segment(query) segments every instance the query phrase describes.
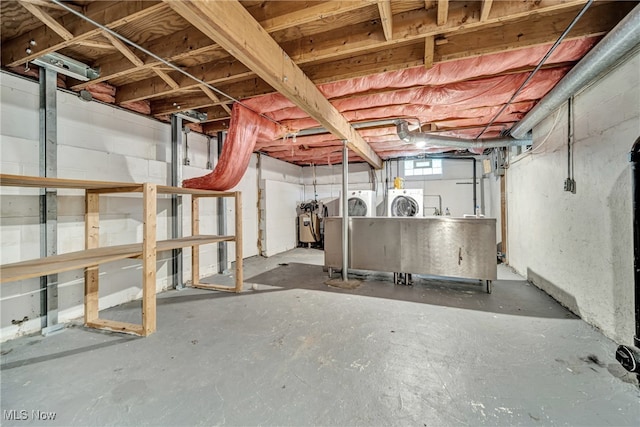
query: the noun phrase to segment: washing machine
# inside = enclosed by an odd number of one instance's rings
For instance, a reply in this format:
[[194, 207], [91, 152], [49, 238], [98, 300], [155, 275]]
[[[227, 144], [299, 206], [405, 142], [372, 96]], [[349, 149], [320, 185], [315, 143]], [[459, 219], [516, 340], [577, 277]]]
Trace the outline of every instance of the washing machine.
[[423, 189], [389, 189], [388, 192], [386, 216], [420, 217], [424, 217], [423, 208]]
[[[348, 192], [348, 212], [349, 216], [370, 217], [376, 216], [376, 196], [374, 190], [355, 190]], [[342, 211], [343, 207], [341, 199], [341, 194], [340, 192], [339, 211], [339, 216], [342, 216]]]

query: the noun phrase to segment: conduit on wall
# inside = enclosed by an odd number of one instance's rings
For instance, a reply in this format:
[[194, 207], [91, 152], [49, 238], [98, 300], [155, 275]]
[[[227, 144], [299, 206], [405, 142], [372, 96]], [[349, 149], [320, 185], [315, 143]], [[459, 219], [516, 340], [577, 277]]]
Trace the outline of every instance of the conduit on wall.
[[236, 186], [244, 175], [258, 139], [274, 140], [284, 134], [284, 130], [275, 124], [236, 102], [232, 110], [231, 119], [228, 133], [218, 162], [213, 172], [201, 177], [188, 179], [183, 181], [183, 187], [222, 191], [226, 191]]

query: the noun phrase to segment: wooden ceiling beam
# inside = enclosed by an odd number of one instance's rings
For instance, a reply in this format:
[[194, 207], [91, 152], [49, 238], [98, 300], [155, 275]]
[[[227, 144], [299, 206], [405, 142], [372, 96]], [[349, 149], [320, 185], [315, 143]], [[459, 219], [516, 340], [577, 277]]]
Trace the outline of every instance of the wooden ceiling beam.
[[28, 1], [20, 0], [18, 1], [23, 7], [44, 24], [52, 30], [57, 34], [63, 39], [67, 41], [73, 39], [74, 35], [70, 32], [50, 15], [42, 10], [37, 6]]
[[205, 95], [209, 97], [211, 100], [220, 105], [220, 107], [230, 115], [231, 114], [231, 110], [227, 104], [222, 102], [221, 101], [219, 97], [208, 87], [204, 85], [200, 85], [199, 87]]
[[[57, 4], [49, 2], [48, 0], [19, 0], [23, 3], [29, 3], [38, 6], [52, 9], [61, 10], [67, 10]], [[74, 10], [78, 12], [82, 12], [82, 7], [76, 5], [71, 3], [66, 3], [67, 6]]]
[[123, 42], [119, 39], [115, 37], [111, 34], [103, 30], [102, 34], [115, 48], [133, 64], [137, 67], [141, 67], [144, 66], [144, 62]]
[[[78, 41], [98, 36], [103, 31], [90, 23], [74, 15], [66, 14], [59, 18], [60, 25], [72, 34], [73, 38], [66, 40], [46, 25], [42, 26], [3, 43], [1, 55], [2, 59], [2, 65], [9, 67], [21, 65], [45, 54], [60, 50], [72, 45]], [[91, 2], [86, 7], [85, 15], [100, 22], [110, 28], [115, 28], [126, 23], [130, 23], [136, 20], [144, 18], [165, 8], [164, 4], [157, 1], [136, 0], [123, 2]], [[31, 53], [27, 55], [26, 48], [32, 40], [37, 43], [31, 47]]]
[[[173, 62], [179, 62], [189, 57], [222, 49], [209, 38], [193, 27], [143, 44], [143, 47], [158, 56]], [[360, 9], [371, 5], [369, 0], [327, 2], [273, 18], [263, 20], [261, 24], [269, 33], [274, 32], [307, 22], [312, 22], [321, 17], [329, 19], [336, 15]], [[102, 59], [91, 65], [101, 68], [101, 76], [92, 82], [80, 83], [71, 88], [75, 90], [83, 89], [89, 84], [118, 78], [137, 71], [128, 61], [117, 56]], [[152, 58], [146, 58], [147, 67], [152, 67], [162, 64]], [[280, 2], [272, 2], [275, 4], [267, 3], [266, 7], [280, 6]], [[145, 85], [157, 86], [161, 82], [146, 82]]]
[[381, 21], [385, 38], [388, 41], [393, 39], [393, 18], [392, 13], [391, 4], [390, 0], [377, 0], [378, 7]]
[[[363, 8], [368, 7], [372, 4], [370, 0], [349, 0], [345, 1], [338, 1], [322, 2], [318, 4], [311, 4], [303, 9], [282, 14], [276, 17], [260, 20], [260, 25], [270, 33], [286, 29], [291, 27], [315, 22], [319, 20], [328, 19], [334, 16], [358, 10]], [[273, 2], [274, 6], [279, 3]], [[381, 0], [389, 2], [391, 0]]]
[[490, 13], [493, 2], [493, 0], [482, 0], [481, 11], [480, 17], [480, 21], [483, 22], [487, 21]]
[[174, 10], [251, 69], [266, 82], [289, 99], [337, 136], [345, 140], [349, 148], [361, 156], [375, 168], [382, 168], [382, 161], [342, 115], [338, 112], [299, 68], [239, 2], [232, 1], [224, 2], [193, 2], [171, 1], [167, 2]]
[[446, 24], [448, 20], [449, 4], [449, 0], [438, 0], [437, 19], [437, 24], [438, 26], [442, 26]]
[[178, 89], [179, 88], [179, 84], [164, 71], [160, 69], [157, 67], [153, 67], [152, 70], [170, 87], [174, 89]]
[[[537, 16], [526, 20], [532, 22], [525, 23], [521, 20], [506, 23], [502, 26], [486, 28], [463, 34], [453, 34], [449, 36], [449, 43], [434, 46], [434, 64], [486, 54], [525, 48], [554, 42], [568, 24], [575, 16], [575, 11], [570, 10], [556, 15], [550, 20]], [[305, 65], [301, 66], [305, 74], [317, 84], [325, 83], [417, 66], [424, 65], [424, 41], [419, 40], [403, 45], [394, 45], [384, 50], [358, 55], [336, 61]], [[633, 7], [633, 3], [625, 2], [624, 4], [604, 3], [595, 3], [576, 25], [566, 40], [603, 35], [616, 25]], [[269, 93], [268, 86], [257, 90], [253, 79], [230, 87], [216, 86], [220, 89], [237, 98], [244, 98]], [[154, 104], [154, 114], [172, 112], [171, 104], [165, 101], [159, 101]], [[180, 102], [187, 108], [199, 108], [206, 104], [206, 99], [199, 100], [196, 107], [191, 106], [187, 98]], [[182, 97], [177, 92], [175, 97]]]
[[[419, 26], [428, 33], [427, 37], [446, 31], [453, 32], [461, 27], [453, 21], [465, 21], [467, 12], [459, 8], [455, 10], [450, 23], [443, 28], [434, 24], [422, 25], [417, 23], [425, 19], [424, 11], [404, 17], [403, 31], [407, 34], [401, 39], [397, 39], [390, 42], [384, 39], [374, 40], [371, 36], [370, 24], [366, 23], [357, 28], [349, 27], [353, 34], [339, 33], [322, 40], [299, 40], [285, 44], [285, 49], [293, 60], [304, 68], [304, 64], [312, 62], [326, 62], [334, 58], [353, 57], [371, 52], [386, 51], [391, 48], [414, 41], [418, 42], [426, 37], [417, 35], [411, 28]], [[129, 83], [120, 87], [116, 97], [118, 103], [129, 102], [161, 96], [197, 87], [198, 83], [185, 76], [175, 77], [180, 89], [173, 88], [159, 78]], [[212, 85], [224, 84], [225, 80], [251, 78], [254, 74], [243, 65], [232, 59], [198, 65], [185, 70]], [[527, 17], [522, 6], [509, 5], [501, 10], [501, 14], [518, 13], [519, 20]], [[558, 9], [557, 3], [542, 2], [540, 7]], [[398, 69], [397, 65], [386, 67], [381, 65], [378, 72]], [[477, 31], [485, 25], [478, 22], [469, 31]], [[355, 73], [335, 70], [336, 74], [357, 76]], [[526, 35], [526, 23], [520, 27], [521, 32]], [[349, 49], [345, 48], [345, 40], [350, 40]], [[72, 87], [77, 90], [87, 83]], [[503, 25], [508, 25], [512, 21], [505, 20]], [[105, 67], [101, 67], [101, 73], [105, 74]], [[398, 62], [403, 58], [397, 56]], [[162, 45], [167, 47], [170, 42]], [[525, 10], [531, 10], [530, 6]], [[457, 45], [458, 50], [462, 47]]]
[[449, 20], [445, 25], [439, 26], [433, 21], [433, 11], [418, 9], [412, 11], [394, 15], [394, 39], [389, 41], [385, 40], [382, 34], [376, 34], [371, 23], [367, 22], [357, 25], [353, 25], [340, 31], [333, 31], [302, 39], [282, 44], [283, 49], [288, 53], [289, 57], [299, 64], [349, 56], [377, 49], [382, 49], [414, 40], [418, 40], [431, 35], [435, 36], [462, 31], [475, 31], [482, 27], [494, 24], [500, 24], [552, 11], [559, 11], [564, 8], [573, 9], [583, 4], [586, 0], [573, 0], [563, 3], [551, 0], [540, 0], [537, 7], [533, 6], [528, 2], [498, 2], [493, 7], [492, 18], [486, 22], [480, 22], [479, 16], [466, 8], [453, 8], [449, 14]]
[[428, 36], [425, 38], [424, 51], [424, 67], [427, 69], [432, 68], [434, 64], [435, 44], [435, 36]]

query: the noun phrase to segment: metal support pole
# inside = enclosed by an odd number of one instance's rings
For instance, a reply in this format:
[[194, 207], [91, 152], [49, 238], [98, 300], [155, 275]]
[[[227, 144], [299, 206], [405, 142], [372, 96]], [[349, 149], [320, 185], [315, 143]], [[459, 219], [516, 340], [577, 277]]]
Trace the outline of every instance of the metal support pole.
[[[182, 179], [183, 140], [182, 133], [183, 119], [174, 113], [171, 118], [171, 186], [181, 187]], [[171, 230], [172, 238], [178, 238], [182, 237], [182, 195], [171, 195]], [[171, 268], [172, 285], [174, 289], [184, 289], [183, 276], [183, 262], [182, 249], [172, 249]]]
[[[41, 177], [57, 177], [57, 71], [45, 68], [40, 71], [40, 94], [39, 171]], [[41, 191], [40, 200], [40, 215], [41, 257], [51, 256], [57, 254], [57, 190], [46, 188]], [[40, 277], [41, 293], [42, 334], [46, 335], [62, 329], [64, 325], [58, 324], [58, 274]]]
[[[226, 235], [227, 224], [226, 209], [226, 199], [222, 197], [217, 197], [217, 210], [218, 214], [217, 218], [218, 232], [219, 235]], [[218, 272], [225, 275], [228, 271], [228, 257], [227, 242], [218, 242]], [[226, 136], [226, 132], [218, 132], [217, 137], [217, 159], [219, 161]]]
[[342, 198], [341, 202], [343, 207], [342, 230], [342, 281], [348, 281], [348, 228], [349, 217], [348, 208], [348, 154], [347, 141], [343, 140], [343, 149], [342, 188]]
[[477, 177], [477, 162], [475, 158], [472, 159], [473, 167], [473, 204], [474, 204], [472, 213], [473, 212], [474, 214], [478, 214], [477, 213], [476, 209], [478, 205], [477, 202], [477, 181], [476, 183]]

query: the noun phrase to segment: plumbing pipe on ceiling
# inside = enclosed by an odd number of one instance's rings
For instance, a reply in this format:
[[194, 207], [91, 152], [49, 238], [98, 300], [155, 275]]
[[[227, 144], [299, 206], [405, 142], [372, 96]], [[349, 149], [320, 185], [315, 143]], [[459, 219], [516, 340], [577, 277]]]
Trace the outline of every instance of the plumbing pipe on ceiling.
[[470, 150], [474, 149], [479, 150], [504, 147], [532, 145], [532, 140], [530, 136], [525, 139], [517, 139], [510, 137], [488, 139], [468, 140], [443, 136], [439, 136], [424, 132], [415, 132], [409, 131], [407, 122], [402, 120], [395, 121], [398, 137], [402, 140], [420, 147], [431, 146], [458, 148]]
[[510, 130], [510, 135], [517, 139], [528, 138], [528, 132], [579, 90], [619, 60], [626, 54], [640, 44], [640, 5], [638, 5], [588, 53], [567, 74], [536, 106], [527, 113], [525, 117]]

